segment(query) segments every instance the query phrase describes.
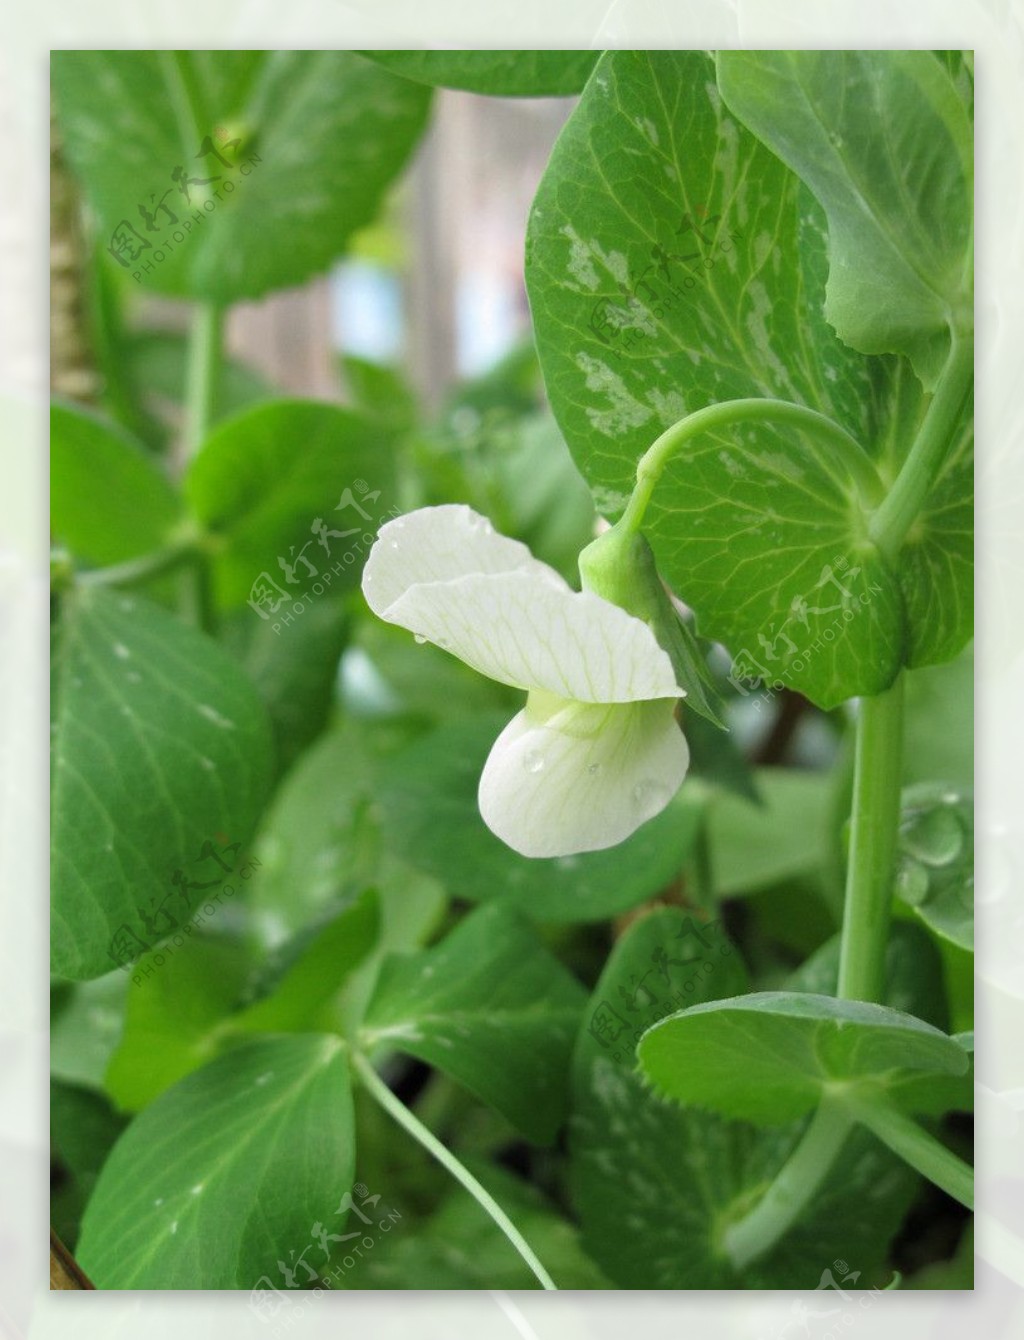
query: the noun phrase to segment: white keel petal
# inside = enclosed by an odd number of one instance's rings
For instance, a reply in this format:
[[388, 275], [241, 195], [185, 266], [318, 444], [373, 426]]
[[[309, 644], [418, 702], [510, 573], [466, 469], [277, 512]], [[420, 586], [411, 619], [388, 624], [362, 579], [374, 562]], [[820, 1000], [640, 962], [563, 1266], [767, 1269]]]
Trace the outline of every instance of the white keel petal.
[[684, 779], [689, 761], [689, 748], [673, 714], [674, 702], [661, 700], [604, 706], [567, 703], [556, 705], [532, 702], [510, 722], [493, 746], [480, 780], [478, 798], [481, 814], [490, 829], [511, 848], [527, 857], [553, 857], [603, 849], [618, 844], [666, 807]]

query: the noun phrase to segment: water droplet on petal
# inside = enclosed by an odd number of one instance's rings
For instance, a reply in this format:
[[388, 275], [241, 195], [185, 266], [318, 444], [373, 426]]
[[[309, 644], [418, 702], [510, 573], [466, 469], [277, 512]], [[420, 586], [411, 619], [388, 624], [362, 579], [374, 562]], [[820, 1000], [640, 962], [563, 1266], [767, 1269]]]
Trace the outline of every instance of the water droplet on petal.
[[638, 813], [650, 817], [659, 812], [670, 797], [669, 788], [659, 781], [653, 780], [646, 780], [637, 784], [633, 790], [633, 798], [634, 806]]
[[524, 756], [523, 765], [526, 771], [532, 774], [540, 773], [544, 766], [544, 758], [538, 751], [531, 751]]
[[588, 775], [595, 776], [601, 771], [601, 763], [592, 763], [587, 768]]
[[418, 634], [414, 634], [414, 642], [421, 645], [426, 643], [427, 639], [422, 635]]

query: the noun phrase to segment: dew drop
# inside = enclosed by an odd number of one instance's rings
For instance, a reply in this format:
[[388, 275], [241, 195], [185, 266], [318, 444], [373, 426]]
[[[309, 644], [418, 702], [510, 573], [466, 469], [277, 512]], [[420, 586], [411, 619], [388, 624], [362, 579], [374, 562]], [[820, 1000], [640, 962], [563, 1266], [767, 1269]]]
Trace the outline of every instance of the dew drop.
[[601, 771], [601, 763], [594, 763], [587, 766], [588, 775], [595, 776]]
[[927, 871], [915, 860], [904, 858], [903, 864], [897, 875], [896, 884], [896, 892], [903, 901], [912, 906], [919, 906], [927, 900], [930, 889], [930, 881]]
[[652, 816], [660, 810], [670, 797], [669, 788], [657, 780], [646, 780], [637, 784], [633, 790], [633, 800], [635, 809], [640, 813], [647, 816]]
[[544, 758], [538, 751], [531, 751], [524, 756], [523, 765], [526, 771], [532, 774], [540, 773], [544, 766]]
[[129, 659], [131, 654], [127, 647], [120, 643], [116, 643], [113, 648], [115, 656], [119, 659], [124, 660]]
[[418, 634], [414, 634], [414, 639], [415, 643], [422, 645], [426, 643], [427, 639], [422, 635]]

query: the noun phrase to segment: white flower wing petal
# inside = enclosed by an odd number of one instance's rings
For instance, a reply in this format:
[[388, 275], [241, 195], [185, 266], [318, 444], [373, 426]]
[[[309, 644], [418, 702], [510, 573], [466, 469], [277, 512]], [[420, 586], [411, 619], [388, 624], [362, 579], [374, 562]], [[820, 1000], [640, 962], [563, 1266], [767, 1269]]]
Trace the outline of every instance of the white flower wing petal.
[[542, 722], [526, 708], [512, 720], [495, 742], [481, 776], [477, 798], [481, 814], [489, 828], [512, 849], [527, 857], [565, 856], [615, 846], [664, 809], [683, 781], [689, 762], [689, 749], [668, 701], [611, 705], [607, 707], [570, 704]]
[[412, 586], [382, 616], [449, 651], [488, 677], [524, 689], [543, 689], [559, 697], [587, 703], [615, 703], [684, 696], [677, 684], [670, 659], [646, 624], [593, 593], [559, 589], [529, 570], [467, 576], [450, 581]]
[[526, 545], [496, 533], [490, 521], [466, 506], [453, 504], [420, 509], [387, 522], [380, 530], [363, 570], [362, 589], [369, 605], [378, 616], [389, 619], [388, 610], [413, 586], [448, 581], [467, 575], [511, 571], [528, 571], [559, 589], [569, 589], [554, 570], [534, 558]]

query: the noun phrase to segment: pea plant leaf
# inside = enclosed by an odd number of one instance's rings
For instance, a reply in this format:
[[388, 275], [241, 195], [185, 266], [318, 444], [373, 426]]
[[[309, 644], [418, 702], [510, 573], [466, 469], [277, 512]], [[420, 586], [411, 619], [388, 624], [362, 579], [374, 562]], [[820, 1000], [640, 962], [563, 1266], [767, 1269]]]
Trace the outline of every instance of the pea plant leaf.
[[282, 628], [280, 619], [257, 617], [249, 606], [229, 613], [222, 621], [218, 637], [244, 668], [270, 713], [279, 768], [284, 772], [325, 729], [334, 704], [339, 663], [350, 633], [350, 622], [339, 600], [325, 597], [306, 604], [291, 625]]
[[213, 430], [185, 478], [185, 494], [197, 517], [214, 536], [213, 579], [216, 598], [225, 607], [252, 602], [253, 616], [269, 622], [276, 635], [285, 633], [313, 602], [355, 583], [384, 512], [393, 505], [391, 469], [380, 430], [348, 411], [319, 401], [279, 400], [246, 411]]
[[932, 390], [948, 354], [951, 329], [973, 329], [973, 135], [968, 109], [948, 70], [934, 53], [923, 51], [722, 51], [717, 58], [720, 90], [729, 108], [811, 187], [828, 216], [829, 268], [825, 313], [843, 340], [867, 354], [896, 353], [907, 355], [926, 388]]
[[377, 799], [382, 811], [385, 841], [410, 864], [442, 881], [454, 894], [482, 902], [496, 899], [538, 921], [593, 921], [634, 906], [677, 878], [692, 849], [700, 823], [700, 808], [682, 793], [658, 816], [617, 847], [567, 857], [530, 859], [518, 855], [493, 835], [480, 818], [477, 796], [479, 778], [488, 752], [507, 719], [482, 714], [459, 722], [449, 721], [397, 753], [382, 772]]
[[311, 1027], [321, 1009], [337, 992], [348, 977], [377, 945], [381, 930], [379, 900], [375, 890], [367, 890], [354, 902], [308, 926], [279, 949], [264, 966], [255, 984], [256, 999], [230, 1020], [231, 1031], [292, 1031]]
[[974, 947], [974, 837], [973, 792], [968, 788], [926, 783], [907, 788], [903, 794], [895, 891], [905, 904], [910, 905], [923, 923], [939, 937], [973, 953]]
[[494, 905], [476, 910], [439, 944], [418, 954], [392, 956], [385, 961], [359, 1035], [364, 1048], [383, 1044], [408, 1053], [444, 1071], [505, 1116], [533, 1141], [550, 1143], [565, 1115], [565, 1076], [585, 993], [523, 918], [503, 908]]
[[265, 1038], [237, 1047], [173, 1086], [133, 1121], [111, 1152], [84, 1217], [77, 1256], [99, 1289], [252, 1289], [264, 1278], [283, 1286], [277, 1263], [305, 1256], [314, 1271], [324, 1261], [321, 1249], [311, 1242], [311, 1225], [318, 1221], [341, 1233], [337, 1207], [353, 1182], [355, 1147], [350, 1072], [338, 1037], [305, 1034]]
[[[660, 909], [636, 922], [617, 942], [591, 998], [577, 1042], [573, 1070], [573, 1109], [570, 1125], [572, 1191], [583, 1229], [583, 1246], [616, 1285], [626, 1288], [814, 1288], [820, 1284], [823, 1264], [841, 1257], [855, 1264], [865, 1284], [905, 1212], [915, 1181], [904, 1166], [863, 1132], [855, 1132], [804, 1220], [768, 1253], [738, 1275], [720, 1250], [721, 1226], [752, 1203], [780, 1169], [800, 1135], [800, 1125], [766, 1131], [662, 1098], [636, 1068], [634, 1042], [640, 1032], [683, 1000], [701, 1003], [745, 989], [745, 971], [718, 924], [702, 926], [675, 909]], [[872, 1216], [856, 1212], [871, 1197]]]
[[397, 74], [420, 83], [497, 96], [555, 96], [578, 94], [582, 89], [601, 53], [594, 51], [548, 50], [519, 51], [503, 50], [470, 51], [460, 50], [393, 50], [389, 51], [366, 51], [361, 53]]
[[53, 662], [52, 883], [51, 965], [55, 974], [78, 979], [98, 976], [128, 963], [191, 920], [196, 887], [211, 888], [234, 858], [225, 849], [248, 841], [269, 791], [272, 755], [267, 713], [241, 671], [211, 640], [141, 600], [96, 588], [76, 590], [63, 601], [56, 632]]
[[132, 1113], [141, 1110], [166, 1089], [214, 1057], [218, 1049], [218, 1029], [237, 1004], [247, 975], [249, 955], [238, 942], [225, 936], [195, 937], [158, 965], [149, 963], [150, 972], [143, 974], [141, 962], [132, 974], [122, 1037], [110, 1060], [105, 1077], [105, 1087], [121, 1109]]
[[[893, 394], [894, 369], [870, 369], [866, 359], [840, 342], [822, 314], [825, 255], [825, 216], [798, 178], [727, 112], [716, 89], [712, 63], [700, 52], [614, 52], [604, 55], [556, 146], [535, 199], [527, 240], [527, 278], [541, 362], [552, 408], [600, 511], [612, 519], [622, 513], [640, 457], [665, 428], [695, 409], [738, 397], [773, 397], [798, 402], [831, 417], [864, 445], [872, 443]], [[781, 681], [828, 708], [854, 694], [878, 692], [891, 682], [900, 664], [903, 633], [898, 584], [865, 534], [863, 480], [871, 470], [851, 445], [846, 455], [826, 449], [817, 434], [750, 421], [695, 436], [665, 469], [647, 511], [645, 527], [663, 576], [696, 612], [699, 635], [724, 642], [736, 656], [735, 682]]]
[[110, 265], [118, 266], [142, 288], [223, 303], [257, 297], [271, 289], [297, 284], [328, 267], [354, 232], [376, 216], [384, 193], [405, 164], [424, 127], [431, 91], [346, 51], [181, 52], [159, 51], [67, 51], [54, 53], [53, 79], [64, 145], [96, 215], [98, 231]]
[[899, 578], [906, 614], [909, 644], [906, 655], [907, 665], [916, 668], [953, 659], [971, 639], [974, 629], [974, 475], [973, 396], [963, 409], [944, 465], [898, 555]]
[[829, 795], [816, 774], [779, 768], [758, 768], [753, 776], [761, 804], [753, 803], [749, 798], [730, 794], [717, 794], [708, 808], [707, 829], [717, 893], [723, 897], [749, 894], [782, 881], [817, 873], [824, 865], [828, 852]]
[[852, 1081], [881, 1090], [898, 1090], [901, 1083], [915, 1079], [919, 1071], [956, 1076], [965, 1073], [969, 1061], [962, 1047], [943, 1032], [910, 1015], [883, 1006], [806, 993], [758, 992], [745, 997], [693, 1006], [651, 1027], [640, 1041], [637, 1052], [643, 1070], [660, 1092], [681, 1102], [714, 1110], [722, 1115], [767, 1125], [781, 1124], [812, 1112], [833, 1081]]
[[145, 448], [123, 430], [93, 413], [69, 404], [53, 403], [50, 420], [51, 478], [51, 524], [55, 540], [68, 546], [74, 555], [96, 565], [110, 564], [158, 550], [183, 517], [182, 502]]

